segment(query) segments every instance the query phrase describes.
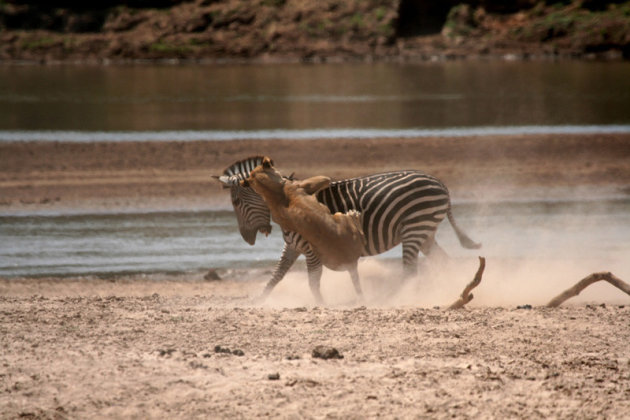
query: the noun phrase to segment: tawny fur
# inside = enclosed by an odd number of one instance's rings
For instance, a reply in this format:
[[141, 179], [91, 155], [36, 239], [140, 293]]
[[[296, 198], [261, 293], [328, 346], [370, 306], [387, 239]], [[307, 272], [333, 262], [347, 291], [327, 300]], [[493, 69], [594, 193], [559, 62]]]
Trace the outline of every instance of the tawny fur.
[[330, 177], [318, 176], [300, 181], [295, 181], [284, 178], [275, 170], [270, 159], [265, 157], [263, 163], [252, 171], [246, 181], [265, 201], [270, 209], [273, 220], [280, 225], [283, 230], [297, 232], [308, 241], [313, 251], [325, 267], [335, 270], [356, 270], [358, 259], [362, 255], [364, 237], [361, 227], [360, 214], [354, 210], [346, 214], [340, 213], [332, 214], [326, 206], [318, 202], [314, 194], [330, 185]]

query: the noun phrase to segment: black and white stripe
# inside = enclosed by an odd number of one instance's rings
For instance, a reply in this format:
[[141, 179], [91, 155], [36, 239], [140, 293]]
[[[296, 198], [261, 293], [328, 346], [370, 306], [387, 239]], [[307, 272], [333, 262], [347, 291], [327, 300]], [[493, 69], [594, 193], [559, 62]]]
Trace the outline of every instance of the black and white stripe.
[[366, 238], [366, 248], [363, 255], [374, 255], [382, 253], [403, 242], [412, 242], [417, 254], [426, 239], [433, 236], [437, 226], [445, 216], [450, 204], [447, 190], [437, 179], [415, 171], [398, 171], [333, 182], [329, 188], [319, 193], [317, 197], [333, 211], [347, 212], [352, 209], [362, 212], [363, 218], [363, 227]]
[[234, 176], [241, 180], [247, 178], [252, 170], [258, 166], [261, 165], [264, 157], [262, 156], [255, 156], [236, 162], [229, 167], [225, 169], [223, 175], [230, 176]]
[[[407, 275], [413, 275], [417, 270], [417, 258], [420, 251], [427, 255], [434, 249], [439, 248], [434, 239], [437, 226], [447, 216], [462, 245], [467, 248], [476, 248], [480, 246], [472, 241], [456, 224], [450, 209], [450, 197], [447, 189], [438, 179], [414, 170], [405, 170], [378, 174], [332, 182], [330, 186], [317, 194], [317, 199], [328, 207], [332, 213], [353, 210], [361, 212], [365, 237], [364, 256], [380, 254], [402, 243], [403, 253], [403, 266]], [[299, 234], [292, 232], [283, 232], [285, 243], [283, 254], [263, 294], [267, 295], [284, 276], [300, 254], [304, 254], [307, 258], [310, 286], [316, 298], [320, 298], [319, 285], [322, 270], [321, 263], [313, 253], [308, 243]], [[231, 188], [233, 203], [241, 231], [252, 232], [260, 231], [261, 221], [270, 219], [270, 213], [261, 197], [248, 188], [232, 183]], [[254, 157], [231, 166], [223, 174], [244, 179], [256, 165], [260, 157]]]

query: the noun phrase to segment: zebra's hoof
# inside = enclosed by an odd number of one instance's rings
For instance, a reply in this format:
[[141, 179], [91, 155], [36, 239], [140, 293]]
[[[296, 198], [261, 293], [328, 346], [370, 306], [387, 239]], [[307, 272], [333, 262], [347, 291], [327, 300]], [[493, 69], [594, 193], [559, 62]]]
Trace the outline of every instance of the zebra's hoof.
[[267, 294], [263, 294], [251, 298], [251, 303], [256, 305], [264, 303], [267, 297]]

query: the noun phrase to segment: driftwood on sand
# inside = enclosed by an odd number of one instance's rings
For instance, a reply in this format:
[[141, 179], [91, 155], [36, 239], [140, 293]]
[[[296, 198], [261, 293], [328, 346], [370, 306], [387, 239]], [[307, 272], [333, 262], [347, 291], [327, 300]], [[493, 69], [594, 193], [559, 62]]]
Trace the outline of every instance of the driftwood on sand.
[[546, 306], [549, 307], [557, 307], [570, 298], [578, 295], [583, 290], [590, 285], [599, 281], [604, 280], [623, 291], [630, 296], [630, 284], [623, 281], [609, 272], [597, 272], [589, 275], [581, 280], [572, 287], [566, 290], [551, 300]]
[[472, 281], [465, 287], [460, 296], [455, 302], [448, 307], [448, 309], [458, 309], [464, 306], [473, 299], [472, 290], [480, 284], [485, 267], [485, 257], [479, 257], [479, 267]]
[[[609, 272], [597, 272], [589, 275], [581, 280], [573, 286], [555, 297], [545, 307], [557, 307], [569, 299], [580, 294], [586, 288], [592, 284], [602, 280], [606, 281], [629, 295], [630, 295], [630, 285]], [[462, 308], [473, 299], [472, 290], [480, 284], [485, 267], [485, 258], [479, 256], [479, 267], [472, 281], [468, 283], [457, 300], [446, 309], [458, 309]]]

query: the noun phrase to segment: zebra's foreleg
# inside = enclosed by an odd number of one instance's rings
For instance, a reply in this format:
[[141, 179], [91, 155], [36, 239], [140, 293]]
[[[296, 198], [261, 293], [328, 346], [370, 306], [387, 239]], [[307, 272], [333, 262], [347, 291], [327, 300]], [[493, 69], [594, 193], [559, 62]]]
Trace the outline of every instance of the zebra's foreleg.
[[299, 256], [301, 254], [288, 244], [285, 244], [281, 257], [276, 266], [271, 278], [268, 282], [260, 296], [259, 295], [254, 301], [260, 302], [264, 301], [274, 288], [283, 278]]
[[321, 293], [320, 287], [322, 272], [322, 264], [318, 257], [309, 249], [305, 253], [306, 259], [307, 269], [309, 281], [309, 286], [312, 293], [315, 299], [317, 304], [320, 305], [324, 303]]

